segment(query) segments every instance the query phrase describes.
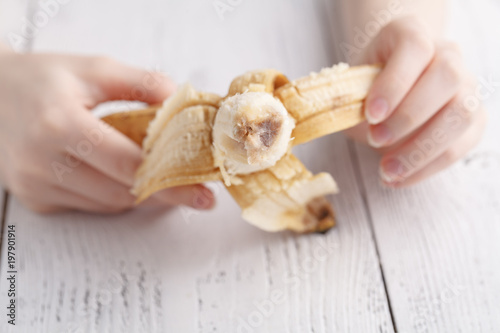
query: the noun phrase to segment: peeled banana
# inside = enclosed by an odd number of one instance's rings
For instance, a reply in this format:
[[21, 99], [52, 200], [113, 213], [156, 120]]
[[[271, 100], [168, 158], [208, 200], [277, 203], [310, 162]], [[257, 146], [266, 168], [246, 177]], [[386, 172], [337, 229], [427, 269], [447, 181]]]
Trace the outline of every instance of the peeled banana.
[[221, 98], [214, 94], [196, 92], [191, 85], [185, 84], [170, 98], [166, 100], [164, 104], [158, 111], [156, 116], [147, 129], [147, 135], [144, 140], [143, 145], [145, 156], [144, 160], [137, 172], [133, 192], [137, 197], [138, 202], [142, 201], [155, 192], [169, 187], [213, 181], [221, 179], [221, 175], [214, 161], [212, 151], [212, 129], [214, 121]]
[[289, 114], [281, 102], [270, 94], [265, 92], [246, 92], [226, 98], [222, 103], [217, 113], [213, 129], [213, 148], [215, 164], [219, 168], [227, 186], [240, 181], [237, 175], [250, 173], [266, 169], [276, 164], [285, 154], [289, 149], [292, 131], [295, 126], [295, 121]]
[[380, 70], [380, 65], [352, 67], [341, 64], [291, 82], [282, 74], [275, 70], [252, 71], [234, 79], [230, 86], [228, 95], [224, 98], [214, 94], [199, 92], [188, 84], [184, 85], [157, 110], [155, 117], [146, 128], [145, 119], [152, 117], [153, 109], [114, 114], [102, 119], [137, 142], [142, 142], [145, 158], [136, 175], [136, 180], [132, 191], [140, 202], [158, 190], [170, 187], [219, 180], [223, 180], [229, 192], [242, 209], [242, 217], [253, 225], [268, 231], [291, 230], [298, 232], [326, 231], [335, 224], [333, 210], [324, 195], [338, 192], [337, 185], [331, 176], [325, 172], [313, 176], [291, 152], [292, 146], [356, 125], [364, 120], [362, 106], [372, 82]]

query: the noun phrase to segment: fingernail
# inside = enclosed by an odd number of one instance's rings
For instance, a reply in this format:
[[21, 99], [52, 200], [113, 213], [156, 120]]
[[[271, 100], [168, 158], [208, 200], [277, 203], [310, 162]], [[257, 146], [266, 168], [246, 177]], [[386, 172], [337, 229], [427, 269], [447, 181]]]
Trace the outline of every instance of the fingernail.
[[381, 178], [385, 185], [393, 187], [404, 180], [404, 174], [405, 170], [401, 162], [396, 158], [391, 158], [383, 161], [379, 169], [379, 173]]
[[378, 124], [384, 120], [387, 115], [389, 111], [389, 107], [387, 102], [385, 99], [381, 98], [377, 98], [369, 102], [366, 114], [367, 121], [371, 124]]
[[370, 146], [377, 148], [379, 148], [387, 144], [392, 140], [393, 136], [390, 130], [385, 126], [386, 125], [380, 124], [370, 128], [368, 132], [367, 140]]
[[208, 189], [204, 188], [205, 189], [198, 190], [193, 198], [193, 207], [197, 209], [209, 209], [213, 207], [215, 202], [213, 193]]

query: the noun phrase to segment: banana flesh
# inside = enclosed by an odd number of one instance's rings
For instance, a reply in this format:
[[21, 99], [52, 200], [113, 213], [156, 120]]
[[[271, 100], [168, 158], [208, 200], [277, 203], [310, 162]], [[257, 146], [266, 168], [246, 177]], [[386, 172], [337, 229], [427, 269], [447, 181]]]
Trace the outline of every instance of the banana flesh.
[[214, 163], [211, 147], [212, 141], [212, 126], [217, 110], [214, 106], [200, 105], [188, 107], [173, 117], [162, 132], [139, 168], [136, 175], [136, 180], [133, 191], [138, 201], [142, 201], [155, 192], [169, 187], [220, 180], [222, 176]]
[[292, 131], [295, 125], [295, 121], [289, 114], [281, 102], [268, 93], [264, 92], [245, 92], [226, 98], [222, 103], [217, 113], [213, 131], [213, 139], [215, 163], [220, 169], [226, 185], [239, 182], [238, 174], [247, 174], [269, 168], [275, 164], [289, 149]]
[[[103, 119], [126, 135], [136, 133], [134, 139], [137, 143], [141, 138], [137, 133], [148, 134], [143, 138], [144, 161], [137, 173], [133, 191], [139, 203], [158, 190], [170, 187], [223, 179], [228, 190], [242, 209], [242, 217], [255, 226], [268, 231], [291, 230], [298, 232], [326, 231], [335, 224], [332, 208], [324, 196], [339, 191], [330, 174], [322, 173], [313, 176], [297, 158], [290, 153], [291, 146], [310, 141], [314, 139], [364, 122], [363, 102], [374, 79], [380, 70], [380, 66], [362, 66], [350, 68], [346, 65], [339, 65], [291, 82], [280, 72], [273, 70], [250, 71], [232, 81], [228, 95], [224, 99], [214, 94], [198, 92], [188, 85], [181, 87], [177, 93], [165, 101], [146, 131], [143, 122], [131, 122], [141, 113], [137, 111], [132, 118], [117, 113]], [[255, 126], [263, 119], [274, 119], [266, 116], [266, 106], [270, 106], [283, 131], [263, 131], [276, 145], [266, 150], [259, 141], [261, 132], [257, 131], [248, 137], [235, 135], [239, 129]]]
[[143, 143], [143, 147], [146, 152], [149, 152], [160, 135], [162, 134], [163, 130], [174, 116], [188, 107], [198, 105], [206, 105], [218, 108], [221, 100], [221, 97], [215, 94], [197, 91], [189, 84], [183, 84], [174, 95], [167, 99], [165, 101], [156, 116], [147, 129], [147, 135]]
[[214, 162], [211, 148], [212, 144], [212, 127], [221, 97], [215, 94], [198, 92], [188, 83], [179, 88], [175, 95], [168, 99], [157, 113], [155, 118], [148, 127], [146, 136], [143, 143], [145, 157], [136, 174], [136, 180], [132, 191], [137, 197], [137, 201], [142, 201], [155, 192], [169, 187], [213, 181], [222, 179], [220, 173]]

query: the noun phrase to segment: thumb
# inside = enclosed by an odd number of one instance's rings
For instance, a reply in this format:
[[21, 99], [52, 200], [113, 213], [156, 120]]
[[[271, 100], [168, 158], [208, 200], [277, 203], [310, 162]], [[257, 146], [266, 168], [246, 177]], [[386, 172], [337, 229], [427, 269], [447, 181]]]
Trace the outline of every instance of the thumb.
[[91, 57], [77, 63], [77, 71], [79, 75], [87, 84], [89, 88], [91, 100], [95, 105], [106, 101], [119, 100], [141, 101], [150, 104], [154, 104], [161, 103], [175, 91], [176, 87], [175, 83], [163, 74], [133, 67], [126, 65], [112, 59], [104, 57]]

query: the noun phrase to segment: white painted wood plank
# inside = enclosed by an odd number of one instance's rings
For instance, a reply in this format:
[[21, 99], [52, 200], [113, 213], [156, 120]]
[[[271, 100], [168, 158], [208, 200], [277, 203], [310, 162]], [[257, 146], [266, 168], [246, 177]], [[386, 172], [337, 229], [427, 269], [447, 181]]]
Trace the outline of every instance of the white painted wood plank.
[[[235, 331], [242, 324], [241, 320], [255, 326], [255, 333], [286, 327], [288, 332], [330, 332], [334, 328], [346, 332], [392, 331], [384, 292], [370, 234], [357, 192], [345, 143], [341, 137], [321, 141], [322, 148], [329, 148], [332, 155], [342, 156], [342, 162], [331, 167], [328, 155], [314, 162], [313, 166], [342, 176], [339, 182], [344, 191], [343, 195], [333, 198], [341, 224], [326, 236], [318, 235], [297, 237], [287, 234], [267, 234], [244, 223], [239, 217], [239, 210], [224, 191], [219, 194], [220, 205], [213, 213], [194, 215], [190, 210], [177, 210], [166, 214], [158, 211], [138, 211], [116, 217], [90, 216], [76, 213], [53, 217], [37, 216], [25, 210], [15, 201], [10, 204], [7, 220], [18, 228], [19, 262], [24, 264], [19, 276], [21, 314], [19, 327], [45, 332], [74, 330], [78, 328], [83, 332], [122, 331], [147, 332], [178, 331], [182, 332]], [[283, 294], [284, 304], [270, 306], [268, 299], [277, 292]], [[2, 290], [2, 303], [7, 298]]]
[[[210, 213], [196, 213], [183, 207], [170, 211], [140, 210], [114, 217], [107, 217], [75, 213], [50, 217], [37, 216], [24, 209], [14, 200], [9, 206], [8, 221], [19, 226], [20, 261], [23, 265], [19, 279], [21, 310], [19, 331], [144, 332], [246, 332], [393, 332], [392, 325], [373, 241], [354, 173], [346, 140], [337, 135], [304, 147], [298, 153], [314, 171], [330, 171], [338, 180], [343, 193], [331, 199], [337, 208], [339, 225], [326, 236], [316, 235], [297, 237], [290, 234], [269, 234], [256, 229], [241, 220], [239, 210], [225, 191], [218, 187], [218, 206]], [[232, 77], [254, 68], [273, 67], [295, 77], [331, 64], [331, 43], [325, 11], [321, 2], [301, 1], [244, 1], [221, 20], [215, 11], [211, 1], [144, 1], [70, 1], [41, 31], [34, 44], [37, 51], [56, 51], [106, 54], [136, 65], [162, 69], [178, 81], [191, 81], [198, 88], [224, 93]], [[5, 290], [0, 290], [0, 304], [6, 303]], [[0, 326], [5, 332], [15, 332], [10, 328]], [[269, 300], [282, 301], [271, 306]]]
[[[449, 171], [413, 188], [404, 190], [391, 190], [382, 188], [378, 183], [377, 174], [378, 157], [365, 147], [358, 147], [358, 154], [361, 161], [362, 173], [386, 281], [398, 332], [498, 332], [500, 328], [500, 243], [500, 177], [498, 172], [500, 165], [499, 131], [500, 121], [500, 86], [496, 90], [485, 102], [490, 116], [487, 132], [481, 145], [465, 159]], [[488, 1], [462, 1], [454, 1], [450, 36], [461, 43], [467, 62], [477, 75], [486, 79], [492, 75], [495, 82], [500, 82], [500, 48], [497, 41], [500, 33], [500, 24], [498, 20], [500, 9], [498, 2]]]

